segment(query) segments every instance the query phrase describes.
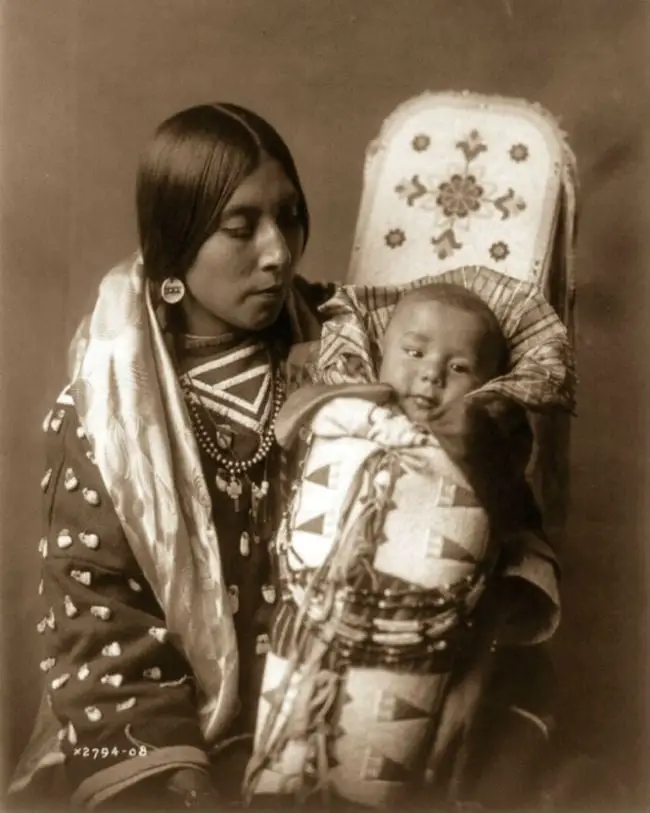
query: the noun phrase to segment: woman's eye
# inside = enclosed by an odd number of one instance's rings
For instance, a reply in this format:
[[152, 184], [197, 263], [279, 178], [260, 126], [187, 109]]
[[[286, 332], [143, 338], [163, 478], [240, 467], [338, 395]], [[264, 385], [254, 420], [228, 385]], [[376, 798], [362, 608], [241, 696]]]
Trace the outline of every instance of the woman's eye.
[[404, 348], [405, 353], [412, 358], [422, 358], [423, 354], [422, 351], [416, 348]]
[[247, 220], [241, 219], [234, 221], [228, 221], [221, 226], [221, 231], [230, 237], [243, 240], [245, 239], [249, 239], [253, 236], [255, 229], [255, 224]]

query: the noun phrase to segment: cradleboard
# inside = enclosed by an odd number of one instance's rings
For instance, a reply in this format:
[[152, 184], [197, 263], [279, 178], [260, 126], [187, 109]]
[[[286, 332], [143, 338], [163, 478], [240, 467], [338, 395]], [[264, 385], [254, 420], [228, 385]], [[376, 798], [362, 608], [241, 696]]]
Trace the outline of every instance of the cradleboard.
[[[389, 441], [347, 436], [341, 417], [338, 436], [320, 412], [311, 423], [308, 449], [278, 541], [282, 569], [284, 600], [267, 662], [256, 734], [256, 750], [248, 772], [248, 793], [308, 795], [320, 789], [371, 807], [402, 805], [418, 772], [424, 773], [445, 695], [446, 681], [464, 644], [460, 619], [470, 613], [483, 587], [491, 556], [486, 517], [461, 473], [435, 444], [414, 447], [402, 438], [388, 455]], [[401, 105], [387, 120], [367, 152], [362, 199], [347, 282], [367, 286], [401, 285], [463, 267], [484, 267], [538, 288], [571, 332], [573, 323], [573, 248], [575, 236], [575, 161], [555, 120], [540, 107], [522, 101], [463, 93], [426, 93]], [[536, 438], [528, 475], [543, 509], [550, 538], [561, 535], [567, 503], [568, 420], [561, 416], [531, 416]], [[340, 417], [350, 412], [350, 424], [358, 427], [363, 404], [338, 404]], [[363, 548], [367, 579], [350, 551]], [[391, 460], [398, 460], [399, 475], [394, 477]], [[405, 537], [423, 543], [403, 545]], [[417, 510], [426, 501], [429, 511]]]

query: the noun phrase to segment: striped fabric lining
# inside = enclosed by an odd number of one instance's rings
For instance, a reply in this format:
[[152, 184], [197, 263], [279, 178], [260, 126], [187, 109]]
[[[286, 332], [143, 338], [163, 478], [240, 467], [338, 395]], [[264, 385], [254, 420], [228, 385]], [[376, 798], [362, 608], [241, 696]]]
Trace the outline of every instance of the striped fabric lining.
[[319, 310], [325, 321], [320, 345], [298, 351], [311, 367], [310, 378], [330, 383], [365, 380], [376, 382], [380, 358], [379, 344], [398, 301], [408, 290], [432, 283], [451, 283], [464, 286], [482, 298], [499, 320], [510, 350], [510, 368], [507, 374], [489, 382], [481, 388], [481, 392], [490, 392], [510, 398], [530, 409], [542, 410], [555, 407], [571, 412], [575, 411], [575, 362], [565, 326], [535, 285], [516, 280], [481, 266], [459, 268], [436, 277], [423, 278], [406, 286], [381, 288], [342, 286]]

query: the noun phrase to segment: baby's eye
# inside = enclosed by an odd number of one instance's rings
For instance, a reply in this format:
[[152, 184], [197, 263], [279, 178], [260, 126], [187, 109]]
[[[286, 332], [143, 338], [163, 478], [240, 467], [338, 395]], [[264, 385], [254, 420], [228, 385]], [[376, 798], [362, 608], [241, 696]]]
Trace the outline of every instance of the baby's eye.
[[460, 362], [452, 362], [449, 366], [451, 370], [455, 373], [460, 374], [470, 374], [470, 368], [467, 364]]
[[413, 358], [422, 358], [423, 354], [421, 350], [414, 348], [405, 347], [404, 352], [409, 356]]

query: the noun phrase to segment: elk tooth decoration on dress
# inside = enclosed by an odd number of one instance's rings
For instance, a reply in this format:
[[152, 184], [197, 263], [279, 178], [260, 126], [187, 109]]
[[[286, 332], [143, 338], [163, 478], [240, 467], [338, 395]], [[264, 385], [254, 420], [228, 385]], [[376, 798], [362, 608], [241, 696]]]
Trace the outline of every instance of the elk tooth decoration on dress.
[[67, 529], [63, 529], [65, 530], [60, 531], [57, 537], [57, 546], [61, 549], [66, 549], [70, 547], [73, 543], [72, 537]]
[[98, 707], [94, 706], [89, 706], [84, 709], [85, 714], [87, 718], [90, 722], [98, 722], [102, 719], [103, 715], [101, 711]]
[[135, 706], [137, 701], [135, 697], [133, 697], [117, 704], [116, 705], [116, 711], [121, 712], [129, 710]]
[[99, 537], [96, 533], [80, 532], [79, 537], [80, 541], [88, 548], [92, 550], [96, 550], [99, 546]]
[[70, 596], [66, 595], [64, 598], [64, 609], [65, 613], [68, 618], [72, 618], [78, 615], [78, 608], [74, 604]]
[[87, 503], [94, 507], [100, 506], [100, 497], [97, 491], [93, 489], [84, 488], [82, 492], [84, 498]]
[[261, 592], [265, 602], [269, 604], [274, 604], [276, 600], [276, 587], [272, 584], [267, 584], [262, 586]]
[[79, 481], [74, 472], [71, 468], [68, 468], [65, 473], [64, 478], [64, 486], [67, 491], [73, 491], [77, 489], [79, 485]]
[[51, 420], [53, 416], [53, 410], [49, 410], [44, 419], [42, 424], [42, 428], [43, 432], [47, 432], [51, 424]]
[[49, 428], [53, 430], [55, 433], [59, 433], [61, 429], [65, 415], [65, 411], [61, 409], [52, 417], [49, 423]]
[[165, 643], [168, 637], [168, 631], [166, 628], [158, 627], [151, 627], [148, 632], [152, 637], [160, 643]]
[[90, 609], [91, 614], [95, 617], [105, 621], [109, 621], [112, 615], [112, 611], [108, 607], [99, 605], [93, 605]]
[[51, 686], [52, 690], [57, 690], [64, 686], [70, 679], [70, 675], [67, 673], [65, 673], [56, 678], [51, 681]]
[[116, 673], [108, 674], [101, 677], [100, 681], [102, 684], [109, 685], [115, 688], [119, 688], [123, 682], [123, 675]]
[[249, 557], [251, 548], [250, 543], [250, 535], [248, 531], [243, 531], [240, 537], [240, 553], [242, 557]]
[[52, 470], [50, 467], [45, 473], [41, 481], [41, 487], [44, 492], [46, 491], [50, 483], [52, 475]]

